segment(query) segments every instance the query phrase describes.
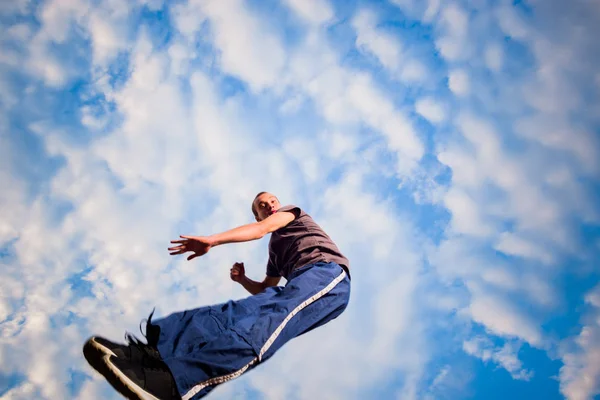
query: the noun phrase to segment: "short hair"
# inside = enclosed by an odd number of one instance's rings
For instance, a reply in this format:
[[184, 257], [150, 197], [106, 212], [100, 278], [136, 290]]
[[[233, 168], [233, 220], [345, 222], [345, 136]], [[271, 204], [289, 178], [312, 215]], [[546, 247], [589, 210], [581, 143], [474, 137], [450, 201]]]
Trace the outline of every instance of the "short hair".
[[252, 211], [255, 217], [258, 217], [258, 213], [255, 207], [255, 200], [260, 196], [263, 194], [267, 193], [266, 191], [262, 191], [257, 194], [252, 202]]

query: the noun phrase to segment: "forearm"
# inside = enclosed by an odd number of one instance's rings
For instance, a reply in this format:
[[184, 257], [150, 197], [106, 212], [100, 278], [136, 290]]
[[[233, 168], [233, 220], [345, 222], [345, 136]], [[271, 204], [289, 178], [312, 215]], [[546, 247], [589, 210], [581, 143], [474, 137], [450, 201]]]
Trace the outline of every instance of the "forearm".
[[243, 242], [260, 239], [266, 234], [264, 226], [258, 223], [252, 223], [238, 227], [219, 234], [211, 235], [210, 238], [212, 246], [217, 246], [223, 244], [230, 243]]
[[251, 294], [254, 295], [259, 293], [265, 290], [265, 286], [262, 282], [258, 282], [253, 280], [246, 277], [245, 277], [238, 282]]

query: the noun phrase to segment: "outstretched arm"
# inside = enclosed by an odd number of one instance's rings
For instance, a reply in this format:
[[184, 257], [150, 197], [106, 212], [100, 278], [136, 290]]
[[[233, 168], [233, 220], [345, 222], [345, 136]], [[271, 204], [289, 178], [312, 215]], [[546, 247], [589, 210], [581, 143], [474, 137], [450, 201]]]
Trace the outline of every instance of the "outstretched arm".
[[212, 245], [213, 246], [229, 243], [250, 241], [259, 239], [267, 234], [275, 231], [289, 224], [295, 217], [293, 213], [289, 212], [281, 212], [273, 214], [262, 221], [249, 224], [238, 227], [219, 234], [211, 235]]
[[209, 236], [190, 236], [182, 235], [180, 240], [170, 241], [177, 245], [169, 248], [170, 254], [175, 255], [182, 254], [190, 251], [194, 253], [187, 258], [189, 260], [207, 253], [212, 247], [228, 243], [244, 242], [258, 239], [285, 226], [295, 219], [295, 215], [290, 212], [279, 212], [272, 215], [262, 221], [245, 225], [229, 230], [225, 232]]

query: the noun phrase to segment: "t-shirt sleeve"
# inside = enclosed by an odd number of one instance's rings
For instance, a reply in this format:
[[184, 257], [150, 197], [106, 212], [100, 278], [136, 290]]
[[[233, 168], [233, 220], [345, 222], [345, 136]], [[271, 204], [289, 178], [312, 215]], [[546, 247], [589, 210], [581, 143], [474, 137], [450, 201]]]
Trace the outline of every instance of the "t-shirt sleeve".
[[287, 205], [278, 209], [277, 212], [292, 212], [295, 216], [295, 218], [299, 218], [302, 213], [302, 210], [298, 207], [294, 205]]
[[269, 260], [267, 264], [266, 273], [267, 276], [272, 277], [281, 277], [281, 275], [276, 267], [273, 262], [271, 258], [269, 258]]

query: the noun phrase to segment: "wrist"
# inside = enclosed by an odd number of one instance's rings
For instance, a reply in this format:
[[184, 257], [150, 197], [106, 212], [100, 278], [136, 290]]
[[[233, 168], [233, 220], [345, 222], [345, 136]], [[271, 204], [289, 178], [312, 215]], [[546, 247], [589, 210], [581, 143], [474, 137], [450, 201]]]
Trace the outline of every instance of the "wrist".
[[211, 247], [215, 247], [221, 244], [218, 239], [215, 235], [210, 235], [212, 236], [208, 236], [207, 239], [208, 242]]

